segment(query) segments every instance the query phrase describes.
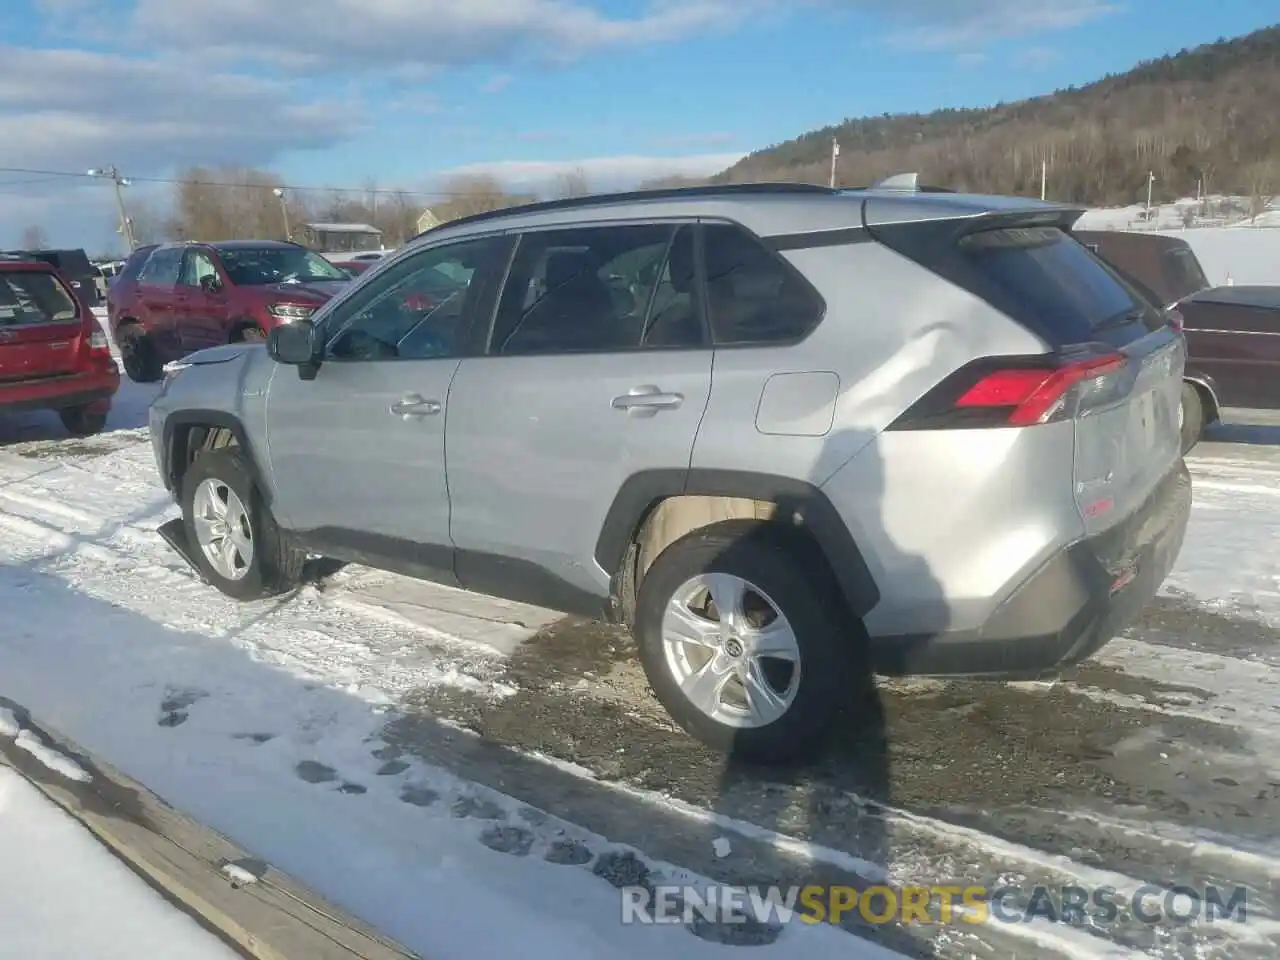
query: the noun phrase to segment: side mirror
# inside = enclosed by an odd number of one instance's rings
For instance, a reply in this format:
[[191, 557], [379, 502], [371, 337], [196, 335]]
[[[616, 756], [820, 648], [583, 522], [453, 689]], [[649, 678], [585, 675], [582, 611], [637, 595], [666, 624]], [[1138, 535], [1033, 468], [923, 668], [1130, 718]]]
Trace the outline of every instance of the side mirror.
[[207, 274], [199, 278], [199, 285], [202, 291], [206, 293], [213, 293], [221, 288], [221, 283], [219, 277], [215, 274]]
[[313, 380], [319, 367], [322, 346], [318, 330], [310, 320], [299, 319], [273, 327], [267, 337], [267, 350], [272, 359], [279, 363], [298, 367], [300, 379]]

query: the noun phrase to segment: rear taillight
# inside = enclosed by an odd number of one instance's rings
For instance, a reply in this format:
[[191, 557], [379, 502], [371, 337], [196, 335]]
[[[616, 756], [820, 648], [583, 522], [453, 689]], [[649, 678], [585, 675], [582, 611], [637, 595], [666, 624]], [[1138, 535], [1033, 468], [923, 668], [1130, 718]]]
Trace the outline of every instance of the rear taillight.
[[1106, 403], [1123, 392], [1127, 360], [1122, 354], [1109, 352], [1078, 359], [1047, 357], [1017, 358], [991, 358], [971, 363], [957, 371], [909, 408], [889, 429], [934, 429], [1000, 427], [1025, 427], [1071, 419], [1084, 410]]
[[109, 341], [105, 333], [99, 328], [90, 332], [88, 339], [88, 348], [91, 355], [97, 358], [102, 358], [111, 359]]

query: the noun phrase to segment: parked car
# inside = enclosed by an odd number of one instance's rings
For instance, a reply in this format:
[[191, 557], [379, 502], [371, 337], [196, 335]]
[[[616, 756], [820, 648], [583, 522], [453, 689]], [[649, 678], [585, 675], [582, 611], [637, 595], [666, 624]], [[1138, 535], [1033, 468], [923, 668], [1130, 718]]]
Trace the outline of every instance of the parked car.
[[1147, 293], [1149, 299], [1177, 315], [1188, 342], [1188, 358], [1179, 418], [1184, 453], [1197, 443], [1207, 426], [1220, 420], [1222, 407], [1280, 408], [1280, 345], [1275, 334], [1280, 330], [1280, 286], [1212, 286], [1189, 244], [1181, 238], [1119, 231], [1075, 231], [1076, 237]]
[[0, 414], [40, 409], [56, 410], [67, 431], [79, 436], [93, 435], [104, 429], [121, 378], [106, 335], [82, 296], [48, 262], [0, 255]]
[[8, 255], [21, 258], [28, 261], [36, 260], [48, 263], [56, 269], [88, 307], [93, 308], [100, 305], [101, 299], [96, 281], [98, 274], [83, 248], [55, 249], [6, 251]]
[[[1191, 501], [1176, 425], [1185, 343], [1166, 318], [1066, 233], [1082, 210], [1035, 201], [881, 188], [857, 192], [752, 183], [550, 201], [461, 219], [425, 233], [307, 318], [273, 328], [265, 351], [234, 344], [192, 354], [168, 377], [149, 414], [159, 473], [183, 511], [160, 531], [213, 586], [246, 601], [296, 585], [309, 554], [369, 564], [476, 591], [630, 625], [655, 694], [684, 729], [718, 748], [762, 761], [789, 758], [815, 748], [870, 666], [887, 672], [1034, 677], [1088, 657], [1122, 629], [1154, 595], [1180, 550]], [[433, 297], [440, 275], [455, 279], [453, 291]]]
[[260, 342], [275, 325], [307, 318], [351, 279], [349, 275], [301, 245], [274, 241], [227, 241], [207, 244], [187, 243], [164, 244], [141, 249], [127, 263], [119, 278], [111, 286], [108, 297], [108, 323], [120, 349], [127, 376], [140, 383], [160, 379], [164, 362], [208, 346], [243, 341]]

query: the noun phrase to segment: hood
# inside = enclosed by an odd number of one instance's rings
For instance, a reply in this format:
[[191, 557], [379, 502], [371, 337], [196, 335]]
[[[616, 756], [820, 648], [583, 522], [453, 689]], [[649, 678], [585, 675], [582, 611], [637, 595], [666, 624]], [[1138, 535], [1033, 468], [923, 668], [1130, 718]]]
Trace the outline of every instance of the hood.
[[306, 301], [310, 301], [321, 304], [332, 298], [345, 286], [351, 281], [345, 279], [332, 281], [318, 281], [303, 283], [281, 283], [269, 285], [264, 288], [270, 295], [278, 297]]
[[223, 363], [236, 359], [248, 351], [254, 349], [262, 349], [262, 344], [256, 343], [232, 343], [203, 349], [190, 354], [178, 361], [179, 365], [205, 365]]

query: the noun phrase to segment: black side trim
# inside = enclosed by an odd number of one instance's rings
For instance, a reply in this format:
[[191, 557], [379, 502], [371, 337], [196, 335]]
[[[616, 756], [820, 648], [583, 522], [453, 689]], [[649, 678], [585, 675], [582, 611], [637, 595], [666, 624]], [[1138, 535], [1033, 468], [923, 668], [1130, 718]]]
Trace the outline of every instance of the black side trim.
[[845, 228], [778, 235], [763, 238], [764, 243], [775, 252], [780, 252], [799, 249], [806, 249], [874, 242], [874, 238], [862, 227]]
[[755, 472], [701, 469], [688, 470], [670, 469], [647, 471], [633, 475], [622, 485], [605, 519], [595, 550], [595, 559], [610, 575], [618, 571], [632, 538], [652, 509], [664, 498], [682, 495], [738, 497], [776, 503], [780, 517], [793, 518], [813, 535], [831, 567], [852, 614], [862, 618], [880, 600], [880, 592], [865, 561], [840, 515], [820, 488], [803, 481]]
[[1213, 422], [1220, 418], [1221, 405], [1217, 385], [1214, 379], [1209, 375], [1193, 368], [1189, 368], [1184, 371], [1183, 381], [1191, 383], [1203, 389], [1208, 395], [1210, 403], [1206, 413], [1208, 422]]
[[259, 463], [242, 422], [235, 416], [224, 411], [200, 409], [187, 409], [173, 413], [165, 420], [162, 438], [162, 449], [164, 460], [162, 473], [166, 489], [176, 496], [179, 490], [180, 475], [188, 460], [187, 443], [191, 430], [179, 428], [208, 427], [228, 429], [235, 437], [239, 446], [246, 452], [256, 485], [263, 496], [268, 497], [269, 488], [263, 483]]
[[595, 595], [568, 582], [553, 572], [532, 562], [473, 551], [459, 550], [450, 545], [424, 544], [401, 538], [335, 527], [323, 527], [301, 532], [290, 532], [289, 536], [300, 548], [326, 557], [365, 565], [436, 583], [597, 620], [612, 619], [612, 606], [608, 597]]

